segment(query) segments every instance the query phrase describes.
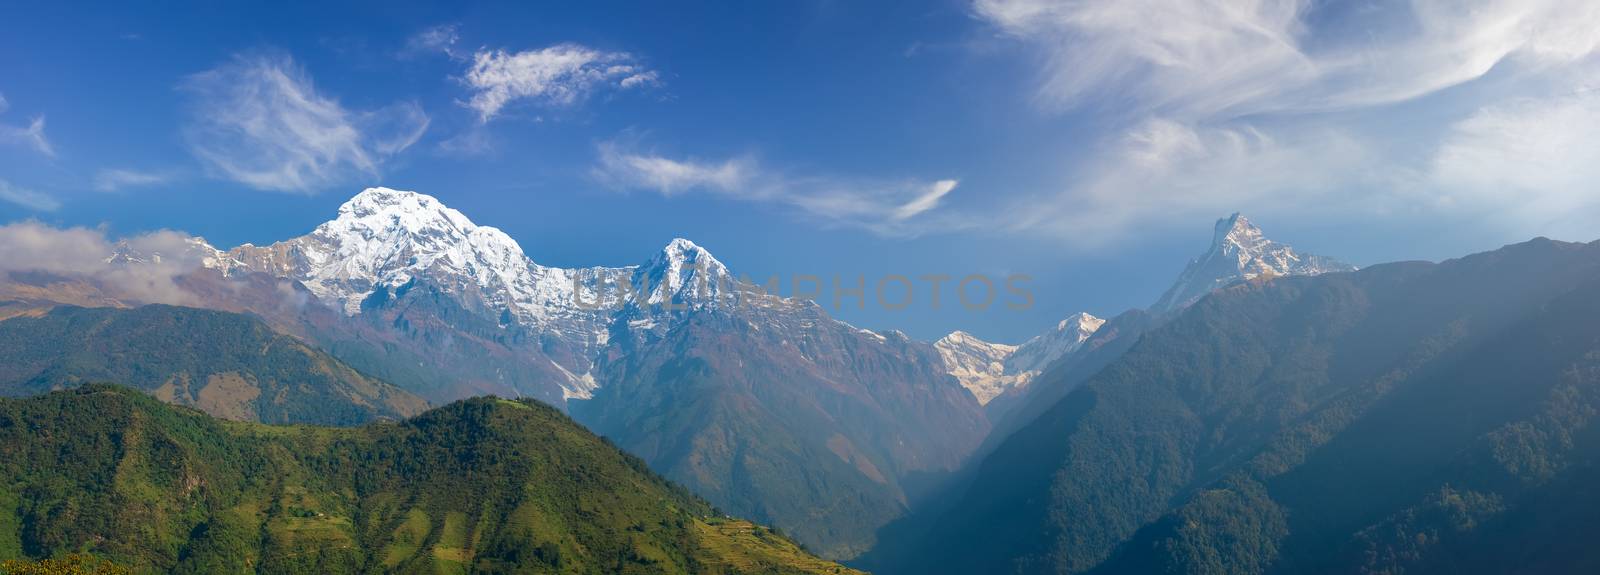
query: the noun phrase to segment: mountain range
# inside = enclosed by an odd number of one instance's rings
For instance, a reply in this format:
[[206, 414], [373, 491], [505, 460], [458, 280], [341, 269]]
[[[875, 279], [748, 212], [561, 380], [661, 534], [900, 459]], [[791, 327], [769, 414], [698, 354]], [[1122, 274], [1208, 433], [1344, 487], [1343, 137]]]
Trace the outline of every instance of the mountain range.
[[[307, 235], [268, 245], [217, 249], [197, 237], [160, 250], [124, 243], [108, 259], [122, 266], [189, 262], [177, 279], [189, 305], [245, 314], [314, 345], [360, 373], [380, 379], [437, 404], [483, 394], [535, 398], [569, 411], [582, 422], [731, 513], [779, 526], [827, 557], [849, 557], [870, 547], [876, 528], [905, 513], [916, 476], [953, 471], [986, 436], [989, 424], [978, 401], [945, 371], [934, 346], [893, 333], [877, 334], [831, 318], [815, 303], [762, 296], [702, 247], [678, 238], [636, 266], [566, 269], [537, 265], [503, 232], [480, 225], [424, 194], [375, 187], [358, 194]], [[123, 305], [139, 303], [59, 281], [24, 293], [78, 293], [73, 303]]]
[[[973, 476], [920, 531], [864, 563], [883, 573], [1086, 573], [1175, 572], [1192, 573], [1424, 573], [1585, 572], [1600, 565], [1589, 524], [1600, 503], [1591, 489], [1600, 467], [1600, 438], [1592, 421], [1600, 409], [1600, 329], [1600, 244], [1570, 244], [1541, 239], [1438, 264], [1406, 262], [1311, 277], [1256, 279], [1212, 293], [1149, 328], [1123, 353], [1086, 377], [973, 465]], [[1063, 369], [1039, 377], [1036, 386], [1074, 375]]]
[[[1326, 256], [1302, 254], [1290, 246], [1266, 238], [1262, 230], [1238, 212], [1216, 222], [1210, 247], [1186, 266], [1172, 286], [1147, 310], [1131, 310], [1110, 321], [1111, 329], [1096, 335], [1108, 321], [1086, 313], [1077, 313], [1059, 322], [1056, 328], [1015, 346], [986, 342], [964, 332], [953, 332], [935, 343], [949, 371], [986, 406], [991, 420], [998, 425], [1009, 419], [1032, 420], [1033, 411], [1019, 418], [1008, 418], [1012, 409], [1026, 405], [1046, 405], [1053, 402], [1036, 398], [1028, 385], [1048, 369], [1067, 369], [1089, 354], [1113, 357], [1121, 353], [1098, 352], [1109, 342], [1119, 338], [1130, 343], [1152, 322], [1179, 311], [1211, 292], [1260, 278], [1319, 275], [1332, 272], [1355, 271], [1356, 267]], [[1061, 388], [1040, 395], [1060, 394]]]
[[[48, 371], [54, 380], [27, 374], [29, 390], [51, 389], [83, 381], [117, 381], [226, 417], [270, 422], [350, 423], [415, 414], [425, 400], [436, 405], [483, 394], [534, 398], [553, 405], [728, 512], [780, 527], [825, 557], [850, 558], [874, 547], [880, 528], [902, 517], [926, 495], [1074, 388], [1085, 375], [1114, 359], [1181, 305], [1156, 313], [1131, 311], [1106, 320], [1078, 313], [1018, 346], [992, 344], [960, 331], [931, 344], [894, 332], [871, 332], [831, 318], [815, 303], [768, 296], [690, 240], [676, 239], [636, 266], [566, 268], [537, 265], [514, 240], [420, 193], [373, 187], [356, 195], [307, 235], [271, 244], [220, 250], [196, 237], [154, 246], [124, 242], [105, 257], [114, 267], [175, 266], [184, 304], [217, 310], [228, 321], [254, 322], [327, 354], [328, 371], [347, 374], [402, 401], [390, 408], [326, 382], [283, 387], [259, 370], [218, 371], [177, 362], [136, 378], [103, 368]], [[1228, 286], [1256, 279], [1350, 269], [1329, 259], [1296, 254], [1237, 215], [1218, 222], [1212, 247], [1185, 270], [1178, 285]], [[47, 309], [52, 297], [76, 305], [126, 307], [143, 303], [92, 281], [12, 273], [0, 285], [16, 310]], [[372, 408], [362, 413], [340, 412], [324, 399], [310, 402], [335, 416], [284, 411], [313, 393]], [[196, 384], [211, 380], [253, 382], [250, 386]], [[152, 314], [145, 305], [121, 314]], [[305, 397], [285, 396], [274, 384]], [[49, 316], [87, 311], [48, 311]]]
[[[0, 402], [0, 556], [39, 556], [83, 550], [161, 572], [272, 571], [844, 572], [801, 547], [883, 573], [1419, 573], [1586, 572], [1600, 568], [1591, 540], [1600, 468], [1600, 245], [1537, 240], [1440, 263], [1402, 262], [1359, 268], [1272, 241], [1240, 214], [1217, 221], [1210, 246], [1151, 307], [1100, 318], [1081, 312], [1019, 345], [995, 344], [961, 331], [932, 342], [851, 327], [809, 301], [769, 297], [692, 241], [676, 239], [637, 266], [560, 269], [535, 265], [513, 241], [420, 194], [372, 188], [310, 234], [268, 246], [218, 250], [201, 240], [119, 245], [103, 259], [116, 270], [173, 269], [186, 307], [150, 304], [106, 279], [13, 270], [0, 279], [0, 393], [33, 397]], [[723, 512], [781, 526], [788, 537]], [[363, 425], [359, 427], [271, 426], [260, 423]], [[460, 399], [488, 393], [528, 399]]]

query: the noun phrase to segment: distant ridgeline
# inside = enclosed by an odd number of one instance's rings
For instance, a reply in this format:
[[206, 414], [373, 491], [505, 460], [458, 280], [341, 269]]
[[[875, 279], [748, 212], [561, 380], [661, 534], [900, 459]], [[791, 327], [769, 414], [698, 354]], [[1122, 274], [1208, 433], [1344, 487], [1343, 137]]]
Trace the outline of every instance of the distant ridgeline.
[[37, 309], [0, 321], [0, 395], [25, 396], [90, 382], [110, 382], [135, 387], [169, 402], [197, 407], [219, 417], [247, 421], [341, 425], [359, 424], [379, 419], [397, 419], [419, 413], [428, 406], [423, 399], [382, 381], [365, 376], [336, 359], [292, 337], [275, 332], [263, 322], [242, 314], [160, 305], [149, 305], [131, 309], [60, 307]]
[[357, 428], [288, 427], [221, 421], [126, 388], [91, 384], [27, 399], [0, 399], [0, 559], [57, 556], [82, 550], [143, 572], [200, 573], [595, 573], [851, 573], [845, 568], [813, 557], [773, 530], [719, 515], [709, 505], [669, 483], [556, 410], [540, 403], [482, 398], [454, 403], [402, 422], [384, 422]]

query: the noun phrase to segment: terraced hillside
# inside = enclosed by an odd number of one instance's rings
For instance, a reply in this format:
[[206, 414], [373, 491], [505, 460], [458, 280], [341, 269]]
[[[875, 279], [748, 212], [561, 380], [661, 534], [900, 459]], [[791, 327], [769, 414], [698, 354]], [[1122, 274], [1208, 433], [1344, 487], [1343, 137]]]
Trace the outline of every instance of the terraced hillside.
[[482, 397], [455, 403], [402, 422], [381, 422], [358, 428], [286, 427], [219, 420], [190, 409], [168, 405], [128, 388], [92, 384], [31, 398], [0, 400], [0, 558], [37, 557], [84, 550], [142, 571], [185, 573], [849, 573], [853, 571], [813, 557], [773, 530], [724, 516], [546, 405]]

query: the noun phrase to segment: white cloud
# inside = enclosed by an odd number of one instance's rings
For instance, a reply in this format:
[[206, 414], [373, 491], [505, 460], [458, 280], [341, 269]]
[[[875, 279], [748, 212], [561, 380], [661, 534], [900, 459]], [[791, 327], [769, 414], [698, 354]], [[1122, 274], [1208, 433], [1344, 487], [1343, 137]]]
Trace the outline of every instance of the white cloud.
[[922, 194], [899, 206], [891, 213], [890, 218], [896, 221], [902, 221], [923, 213], [936, 207], [943, 197], [955, 189], [958, 184], [957, 180], [940, 180], [928, 185]]
[[1533, 228], [1572, 233], [1578, 239], [1594, 236], [1593, 222], [1600, 209], [1600, 194], [1595, 193], [1600, 181], [1600, 145], [1594, 138], [1600, 131], [1600, 92], [1589, 90], [1552, 98], [1515, 100], [1485, 107], [1452, 126], [1431, 161], [1428, 172], [1433, 201], [1441, 208], [1491, 213], [1499, 220], [1512, 220]]
[[60, 202], [50, 195], [32, 190], [15, 186], [4, 179], [0, 179], [0, 200], [19, 205], [37, 211], [53, 211], [60, 208]]
[[753, 158], [745, 157], [716, 161], [670, 158], [652, 153], [638, 152], [614, 141], [599, 145], [599, 162], [592, 172], [599, 182], [618, 188], [646, 190], [670, 197], [692, 192], [709, 193], [740, 200], [786, 205], [825, 224], [861, 227], [883, 235], [902, 236], [967, 225], [955, 217], [927, 217], [958, 184], [957, 180], [940, 180], [932, 182], [892, 181], [824, 176], [795, 177], [764, 169]]
[[99, 191], [111, 192], [134, 187], [144, 187], [162, 184], [171, 180], [170, 175], [122, 169], [105, 169], [96, 174], [94, 188]]
[[555, 106], [570, 105], [605, 87], [625, 89], [649, 86], [658, 83], [660, 75], [641, 66], [627, 53], [601, 51], [574, 44], [562, 44], [541, 49], [510, 53], [503, 50], [480, 50], [476, 54], [464, 80], [474, 92], [466, 105], [478, 112], [481, 120], [486, 122], [496, 116], [508, 105], [518, 100], [532, 100]]
[[594, 173], [604, 182], [614, 186], [652, 190], [668, 196], [695, 189], [712, 191], [723, 194], [734, 195], [764, 193], [763, 189], [754, 185], [757, 168], [752, 160], [745, 158], [730, 159], [717, 163], [707, 163], [694, 160], [675, 160], [656, 155], [632, 153], [613, 141], [599, 144], [599, 164]]
[[[127, 238], [118, 242], [108, 239], [102, 230], [83, 228], [57, 228], [34, 221], [25, 221], [0, 226], [0, 280], [10, 272], [40, 272], [92, 282], [104, 295], [136, 303], [156, 303], [183, 304], [192, 302], [192, 295], [180, 288], [174, 278], [198, 267], [201, 263], [188, 235], [164, 230]], [[113, 258], [119, 244], [132, 253], [161, 255], [139, 261], [126, 261]]]
[[[1377, 105], [1413, 99], [1478, 78], [1506, 59], [1519, 56], [1543, 64], [1571, 63], [1594, 53], [1600, 44], [1600, 5], [1586, 0], [1481, 0], [1464, 4], [1457, 0], [1411, 0], [1403, 11], [1410, 25], [1360, 21], [1370, 35], [1355, 39], [1324, 36], [1307, 25], [1307, 16], [1320, 7], [1307, 0], [976, 0], [975, 13], [1003, 31], [1037, 46], [1044, 61], [1039, 95], [1050, 105], [1075, 106], [1094, 96], [1133, 97], [1143, 107], [1181, 118], [1210, 118], [1276, 111], [1333, 109]], [[1393, 18], [1393, 11], [1381, 11], [1373, 18]]]
[[287, 56], [239, 56], [220, 67], [188, 77], [181, 86], [192, 98], [191, 118], [184, 131], [192, 153], [218, 175], [261, 190], [309, 192], [353, 180], [376, 180], [383, 162], [416, 142], [428, 128], [428, 117], [416, 103], [401, 103], [371, 111], [349, 111], [336, 100], [317, 92], [308, 75]]

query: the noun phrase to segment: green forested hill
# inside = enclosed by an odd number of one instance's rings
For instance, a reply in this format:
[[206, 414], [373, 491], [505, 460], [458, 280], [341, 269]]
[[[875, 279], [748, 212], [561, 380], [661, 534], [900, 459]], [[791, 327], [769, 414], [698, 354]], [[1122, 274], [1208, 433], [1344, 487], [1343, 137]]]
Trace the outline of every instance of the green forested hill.
[[718, 516], [707, 504], [649, 472], [642, 464], [543, 404], [484, 398], [458, 402], [402, 422], [381, 422], [358, 428], [282, 427], [219, 420], [189, 409], [167, 405], [130, 389], [93, 384], [27, 399], [0, 399], [0, 559], [88, 551], [145, 573], [843, 573], [845, 568], [816, 559], [767, 528]]
[[169, 402], [197, 407], [219, 417], [250, 421], [342, 425], [365, 423], [380, 418], [396, 419], [417, 414], [428, 406], [425, 401], [403, 390], [357, 372], [336, 359], [274, 330], [255, 318], [234, 313], [161, 305], [150, 305], [129, 309], [61, 306], [0, 320], [0, 395], [23, 396], [95, 381], [113, 382], [138, 388]]
[[1541, 239], [1439, 264], [1393, 263], [1350, 273], [1252, 283], [1213, 294], [1158, 329], [1010, 437], [979, 465], [971, 485], [906, 553], [875, 557], [879, 571], [899, 573], [1568, 573], [1600, 570], [1600, 490], [1600, 244], [1569, 244]]

